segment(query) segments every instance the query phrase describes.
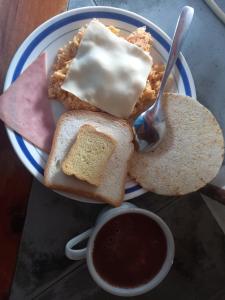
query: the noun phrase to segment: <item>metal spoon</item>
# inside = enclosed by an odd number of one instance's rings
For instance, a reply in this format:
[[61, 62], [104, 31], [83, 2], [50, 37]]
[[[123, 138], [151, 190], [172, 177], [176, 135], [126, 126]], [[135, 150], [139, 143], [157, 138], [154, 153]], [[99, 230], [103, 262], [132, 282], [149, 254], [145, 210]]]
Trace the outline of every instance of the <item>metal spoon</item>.
[[168, 61], [166, 67], [157, 98], [154, 104], [137, 118], [134, 123], [137, 141], [139, 145], [139, 150], [145, 152], [149, 151], [154, 150], [157, 145], [161, 142], [163, 138], [166, 133], [166, 125], [164, 113], [162, 106], [162, 98], [163, 94], [166, 84], [167, 80], [176, 61], [179, 54], [180, 50], [189, 28], [193, 18], [194, 10], [192, 7], [184, 6], [178, 19], [178, 20], [173, 38], [172, 44], [169, 55]]

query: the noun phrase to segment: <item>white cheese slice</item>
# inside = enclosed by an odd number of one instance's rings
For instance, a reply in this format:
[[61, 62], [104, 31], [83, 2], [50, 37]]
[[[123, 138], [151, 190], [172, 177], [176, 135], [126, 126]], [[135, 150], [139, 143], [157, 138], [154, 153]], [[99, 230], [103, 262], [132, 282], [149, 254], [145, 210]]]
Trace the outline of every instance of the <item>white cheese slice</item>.
[[92, 20], [89, 24], [78, 49], [76, 56], [71, 63], [69, 71], [63, 84], [62, 89], [71, 93], [78, 97], [78, 98], [91, 104], [106, 112], [119, 117], [128, 118], [132, 111], [136, 103], [146, 84], [147, 78], [151, 70], [152, 64], [152, 57], [138, 47], [115, 35], [101, 23], [96, 20]]

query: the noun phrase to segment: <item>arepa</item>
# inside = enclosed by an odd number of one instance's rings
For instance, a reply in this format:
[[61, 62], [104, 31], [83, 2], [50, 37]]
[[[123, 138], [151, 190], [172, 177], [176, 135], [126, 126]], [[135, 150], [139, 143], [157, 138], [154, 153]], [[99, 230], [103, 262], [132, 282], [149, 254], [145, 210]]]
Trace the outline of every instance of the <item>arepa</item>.
[[172, 93], [164, 94], [163, 104], [166, 118], [167, 128], [166, 135], [161, 143], [154, 151], [146, 153], [136, 152], [134, 153], [130, 163], [129, 172], [130, 176], [136, 180], [143, 188], [161, 195], [183, 195], [198, 190], [212, 180], [217, 174], [222, 164], [224, 155], [224, 141], [221, 129], [213, 114], [206, 108], [193, 98]]

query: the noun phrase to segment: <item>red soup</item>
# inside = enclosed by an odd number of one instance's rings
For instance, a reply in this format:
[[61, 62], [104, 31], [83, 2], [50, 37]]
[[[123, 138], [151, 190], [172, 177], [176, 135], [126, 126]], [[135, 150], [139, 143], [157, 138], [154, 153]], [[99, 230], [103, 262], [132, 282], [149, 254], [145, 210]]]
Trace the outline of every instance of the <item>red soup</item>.
[[146, 283], [152, 279], [160, 270], [166, 257], [167, 247], [166, 238], [160, 226], [152, 219], [144, 215], [136, 213], [125, 213], [114, 218], [105, 224], [98, 233], [95, 240], [93, 251], [93, 262], [96, 270], [103, 279], [112, 285], [125, 288], [132, 288]]

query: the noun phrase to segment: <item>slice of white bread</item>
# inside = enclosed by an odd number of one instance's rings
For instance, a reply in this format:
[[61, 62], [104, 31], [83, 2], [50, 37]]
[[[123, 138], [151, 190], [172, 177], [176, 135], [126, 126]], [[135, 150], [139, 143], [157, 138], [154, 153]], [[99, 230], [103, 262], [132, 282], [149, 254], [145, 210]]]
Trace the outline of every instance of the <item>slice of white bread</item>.
[[[123, 200], [125, 183], [127, 174], [128, 162], [133, 152], [133, 130], [127, 122], [108, 115], [104, 113], [91, 112], [85, 111], [71, 111], [63, 114], [58, 121], [53, 141], [51, 152], [45, 169], [44, 180], [46, 186], [50, 188], [59, 190], [103, 201], [115, 206], [119, 206]], [[117, 143], [115, 150], [108, 162], [104, 173], [104, 177], [100, 185], [96, 187], [70, 176], [64, 174], [61, 169], [61, 163], [74, 141], [79, 130], [79, 128], [86, 124], [93, 126], [96, 130], [111, 136]]]
[[67, 175], [73, 175], [79, 179], [87, 182], [96, 186], [99, 186], [105, 170], [108, 161], [116, 147], [116, 141], [110, 136], [96, 130], [93, 126], [88, 125], [84, 125], [80, 127], [80, 128], [75, 141], [66, 156], [62, 163], [62, 168], [63, 172]]
[[198, 190], [212, 180], [217, 174], [222, 164], [224, 155], [224, 144], [223, 135], [219, 125], [210, 111], [209, 111], [197, 101], [189, 97], [171, 93], [164, 95], [164, 107], [167, 125], [167, 130], [164, 139], [153, 152], [143, 153], [135, 152], [131, 160], [129, 171], [130, 176], [133, 178], [144, 188], [155, 193], [165, 195], [183, 195]]

